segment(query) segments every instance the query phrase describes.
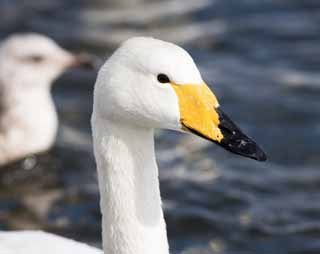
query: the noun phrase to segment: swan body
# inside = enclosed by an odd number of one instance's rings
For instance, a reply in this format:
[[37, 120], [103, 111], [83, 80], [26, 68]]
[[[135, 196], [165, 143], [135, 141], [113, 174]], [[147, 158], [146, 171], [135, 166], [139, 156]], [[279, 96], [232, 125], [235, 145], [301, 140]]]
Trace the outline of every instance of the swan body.
[[107, 61], [100, 70], [95, 84], [93, 113], [91, 119], [93, 135], [94, 152], [96, 160], [101, 200], [103, 249], [105, 254], [169, 254], [169, 248], [164, 217], [162, 209], [157, 166], [154, 149], [154, 129], [159, 128], [171, 129], [196, 134], [219, 145], [232, 152], [259, 160], [265, 160], [265, 155], [251, 139], [244, 135], [234, 123], [223, 113], [215, 96], [204, 82], [191, 56], [183, 49], [173, 44], [151, 38], [138, 37], [130, 39], [124, 43]]
[[58, 125], [58, 120], [55, 108], [50, 92], [52, 82], [67, 69], [80, 64], [80, 59], [60, 47], [51, 39], [42, 35], [36, 34], [17, 34], [11, 36], [2, 42], [0, 46], [0, 166], [27, 156], [33, 154], [45, 151], [49, 149], [55, 141]]
[[81, 243], [68, 239], [52, 234], [39, 231], [11, 231], [13, 232], [0, 233], [0, 253], [3, 254], [69, 254], [73, 253], [78, 254], [101, 254], [104, 253], [100, 250], [89, 246], [85, 244]]

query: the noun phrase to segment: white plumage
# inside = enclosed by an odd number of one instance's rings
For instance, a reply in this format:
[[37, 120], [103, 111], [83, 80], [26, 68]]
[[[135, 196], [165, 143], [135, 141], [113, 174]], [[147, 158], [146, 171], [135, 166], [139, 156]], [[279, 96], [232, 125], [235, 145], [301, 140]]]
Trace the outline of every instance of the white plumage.
[[102, 254], [102, 251], [84, 244], [52, 234], [39, 231], [11, 231], [13, 232], [0, 233], [0, 253], [3, 254], [72, 254], [70, 253], [79, 254]]
[[158, 73], [164, 73], [177, 82], [200, 83], [202, 79], [192, 59], [186, 51], [173, 44], [149, 38], [133, 38], [124, 43], [109, 59], [100, 71], [95, 85], [94, 102], [94, 109], [92, 120], [94, 147], [97, 164], [100, 191], [101, 195], [101, 208], [103, 216], [103, 241], [105, 253], [110, 254], [168, 254], [169, 250], [165, 223], [162, 210], [158, 176], [158, 170], [154, 150], [153, 128], [161, 128], [180, 129], [180, 117], [178, 99], [172, 87], [167, 84], [161, 84], [157, 79]]

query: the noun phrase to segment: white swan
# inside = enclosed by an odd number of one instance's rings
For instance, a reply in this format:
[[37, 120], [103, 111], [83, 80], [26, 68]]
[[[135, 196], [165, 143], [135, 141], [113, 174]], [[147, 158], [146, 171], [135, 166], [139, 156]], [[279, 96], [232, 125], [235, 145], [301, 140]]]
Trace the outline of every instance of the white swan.
[[[181, 48], [173, 44], [150, 38], [133, 38], [124, 43], [109, 59], [100, 70], [95, 87], [92, 121], [94, 148], [97, 166], [101, 199], [103, 246], [105, 254], [169, 254], [169, 249], [165, 223], [161, 206], [157, 164], [155, 159], [153, 129], [158, 128], [166, 128], [194, 133], [214, 142], [233, 152], [259, 160], [265, 160], [265, 156], [255, 143], [242, 133], [221, 110], [215, 96], [204, 82], [197, 68], [189, 54]], [[43, 252], [30, 252], [26, 245], [23, 254], [54, 253], [85, 253], [75, 249], [64, 240], [58, 240], [54, 236], [42, 235], [39, 239], [48, 238], [48, 245], [43, 247]], [[0, 235], [0, 248], [10, 242], [6, 232]], [[56, 246], [67, 246], [63, 251], [51, 252], [51, 241]], [[13, 233], [10, 240], [15, 239], [15, 244], [20, 245], [22, 240], [26, 244], [26, 237], [19, 241], [19, 236]], [[32, 247], [37, 243], [37, 236], [28, 242]], [[23, 253], [13, 251], [8, 254], [18, 254]], [[6, 248], [17, 248], [13, 245]]]
[[83, 57], [75, 56], [60, 47], [51, 39], [42, 35], [36, 34], [16, 34], [11, 36], [1, 43], [0, 48], [0, 166], [32, 154], [42, 152], [50, 148], [54, 142], [58, 125], [57, 114], [50, 93], [51, 83], [68, 68], [78, 66], [87, 62]]

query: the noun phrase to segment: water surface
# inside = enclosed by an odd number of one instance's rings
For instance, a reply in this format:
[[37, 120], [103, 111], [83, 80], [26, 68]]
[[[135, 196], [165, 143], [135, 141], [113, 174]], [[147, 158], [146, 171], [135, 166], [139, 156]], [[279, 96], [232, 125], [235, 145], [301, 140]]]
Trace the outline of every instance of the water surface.
[[[158, 131], [156, 135], [156, 145], [164, 207], [172, 253], [271, 254], [299, 254], [320, 253], [320, 145], [320, 73], [320, 2], [316, 0], [299, 1], [295, 0], [252, 0], [238, 1], [234, 0], [190, 1], [154, 2], [142, 8], [136, 7], [127, 10], [106, 8], [101, 1], [94, 1], [90, 4], [79, 1], [46, 1], [35, 0], [24, 3], [17, 1], [1, 0], [0, 11], [3, 21], [0, 25], [0, 37], [19, 31], [35, 31], [45, 33], [55, 38], [64, 46], [73, 50], [94, 52], [105, 59], [119, 42], [130, 36], [146, 34], [173, 41], [187, 48], [199, 66], [204, 78], [216, 93], [225, 111], [252, 137], [266, 150], [269, 158], [268, 163], [260, 163], [228, 153], [213, 144], [195, 137], [167, 131]], [[85, 72], [68, 72], [56, 82], [53, 93], [61, 121], [58, 139], [54, 148], [44, 155], [29, 158], [0, 171], [0, 229], [42, 229], [77, 239], [101, 247], [99, 200], [94, 161], [92, 152], [89, 122], [92, 104], [92, 95], [95, 73]]]

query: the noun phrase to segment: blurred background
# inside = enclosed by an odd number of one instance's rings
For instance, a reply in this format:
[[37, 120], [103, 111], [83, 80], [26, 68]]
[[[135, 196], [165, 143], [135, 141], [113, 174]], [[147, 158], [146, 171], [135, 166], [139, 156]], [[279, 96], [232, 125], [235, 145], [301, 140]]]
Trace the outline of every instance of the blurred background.
[[[195, 137], [168, 131], [156, 131], [156, 145], [165, 214], [172, 253], [267, 254], [320, 254], [320, 77], [320, 0], [153, 0], [28, 0], [0, 0], [0, 40], [15, 32], [38, 32], [50, 36], [64, 47], [76, 52], [91, 52], [105, 60], [122, 41], [135, 35], [148, 35], [178, 43], [189, 51], [198, 65], [204, 78], [218, 96], [225, 111], [252, 137], [265, 149], [269, 160], [265, 163], [260, 163], [228, 153], [213, 144]], [[41, 229], [101, 247], [99, 198], [89, 122], [92, 108], [92, 92], [96, 73], [92, 71], [74, 71], [67, 73], [56, 81], [52, 91], [59, 115], [60, 123], [58, 137], [54, 147], [48, 153], [28, 158], [0, 170], [0, 230]]]

